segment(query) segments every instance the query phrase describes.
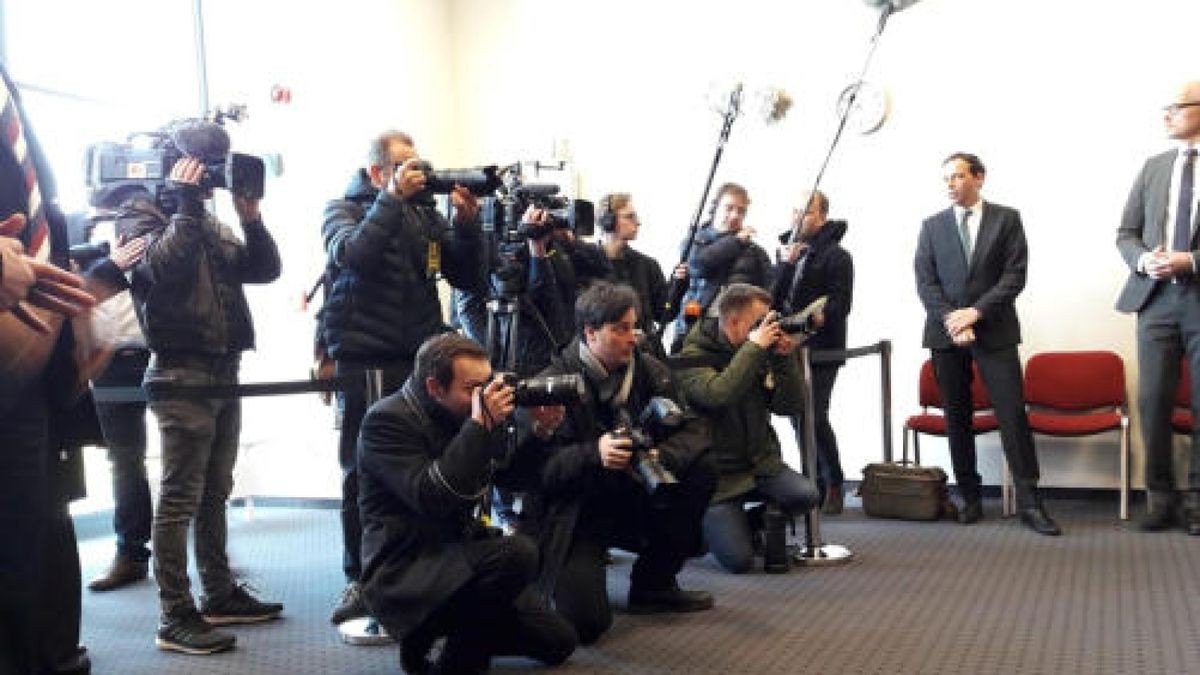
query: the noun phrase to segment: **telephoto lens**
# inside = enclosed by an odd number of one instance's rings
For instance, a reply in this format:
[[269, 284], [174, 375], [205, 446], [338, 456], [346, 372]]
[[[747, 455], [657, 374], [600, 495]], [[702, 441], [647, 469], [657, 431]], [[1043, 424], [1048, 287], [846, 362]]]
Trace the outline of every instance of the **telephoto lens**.
[[576, 373], [528, 378], [519, 381], [513, 373], [504, 373], [504, 380], [515, 389], [515, 405], [522, 407], [572, 404], [582, 401], [586, 394], [586, 386], [582, 375]]
[[764, 571], [770, 573], [786, 573], [792, 568], [786, 545], [786, 517], [776, 504], [768, 503], [763, 514], [763, 553]]

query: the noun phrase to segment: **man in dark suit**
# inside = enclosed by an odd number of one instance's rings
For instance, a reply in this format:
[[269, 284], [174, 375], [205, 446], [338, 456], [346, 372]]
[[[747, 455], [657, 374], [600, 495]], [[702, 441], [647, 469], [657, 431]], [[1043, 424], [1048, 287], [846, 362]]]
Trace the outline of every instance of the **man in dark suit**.
[[[1115, 307], [1121, 312], [1137, 312], [1137, 341], [1139, 364], [1138, 401], [1145, 452], [1145, 470], [1148, 499], [1147, 514], [1140, 524], [1142, 530], [1159, 531], [1169, 528], [1178, 519], [1179, 496], [1175, 490], [1170, 419], [1181, 357], [1186, 354], [1192, 374], [1200, 372], [1200, 288], [1197, 284], [1196, 203], [1196, 145], [1200, 140], [1200, 80], [1184, 85], [1164, 112], [1168, 135], [1179, 143], [1179, 147], [1147, 159], [1130, 192], [1118, 231], [1117, 246], [1131, 273]], [[1200, 534], [1200, 430], [1193, 434], [1188, 485], [1183, 504], [1186, 529], [1191, 536]], [[1191, 407], [1194, 414], [1200, 414], [1200, 389], [1193, 385]]]
[[929, 348], [938, 385], [946, 406], [949, 443], [955, 475], [964, 503], [959, 520], [968, 525], [982, 518], [980, 484], [972, 429], [971, 364], [976, 363], [993, 402], [1000, 429], [1003, 449], [1015, 483], [1020, 520], [1039, 534], [1058, 535], [1061, 531], [1044, 509], [1037, 491], [1039, 467], [1024, 404], [1021, 366], [1017, 350], [1020, 339], [1020, 327], [1014, 303], [1026, 280], [1027, 246], [1019, 213], [1015, 209], [983, 201], [980, 194], [985, 178], [985, 167], [976, 155], [955, 152], [943, 162], [943, 172], [952, 206], [924, 220], [914, 263], [918, 293], [927, 313], [922, 344]]

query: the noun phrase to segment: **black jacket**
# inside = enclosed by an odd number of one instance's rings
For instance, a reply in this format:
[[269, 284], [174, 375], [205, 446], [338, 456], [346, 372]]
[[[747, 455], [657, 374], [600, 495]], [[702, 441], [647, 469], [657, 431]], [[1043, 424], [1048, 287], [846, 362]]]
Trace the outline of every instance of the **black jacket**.
[[243, 283], [270, 283], [280, 276], [281, 262], [275, 242], [260, 220], [243, 225], [244, 243], [238, 240], [232, 230], [202, 210], [183, 209], [168, 219], [150, 200], [138, 198], [124, 205], [118, 215], [117, 229], [133, 237], [150, 236], [143, 259], [133, 270], [131, 289], [147, 343], [151, 350], [162, 353], [187, 353], [214, 356], [233, 355], [254, 347], [255, 341], [251, 315], [243, 290]]
[[639, 305], [637, 311], [639, 328], [648, 335], [653, 335], [657, 324], [667, 321], [670, 317], [666, 316], [668, 287], [659, 263], [653, 258], [627, 246], [623, 250], [621, 257], [610, 260], [612, 271], [607, 277], [609, 281], [630, 286], [639, 294]]
[[488, 431], [472, 420], [460, 421], [426, 395], [423, 385], [410, 378], [402, 389], [371, 406], [362, 423], [359, 451], [359, 505], [362, 519], [363, 595], [368, 606], [392, 636], [400, 638], [416, 627], [474, 575], [463, 552], [464, 543], [489, 534], [471, 514], [493, 478], [493, 455], [505, 447], [503, 436]]
[[[808, 243], [809, 249], [804, 259], [800, 280], [795, 279], [797, 265], [793, 263], [781, 263], [777, 268], [774, 292], [775, 306], [785, 313], [800, 311], [821, 296], [829, 296], [824, 309], [825, 325], [805, 343], [813, 350], [830, 349], [842, 350], [846, 348], [847, 318], [852, 305], [854, 272], [852, 256], [840, 245], [848, 226], [845, 220], [829, 220]], [[786, 241], [787, 234], [781, 240]]]
[[330, 201], [325, 210], [322, 232], [328, 259], [336, 268], [321, 317], [321, 329], [328, 352], [335, 360], [374, 364], [411, 360], [424, 339], [446, 330], [434, 274], [429, 270], [431, 243], [436, 243], [440, 254], [440, 271], [454, 287], [469, 285], [477, 278], [482, 259], [478, 223], [452, 227], [431, 203], [399, 199], [373, 186], [366, 171], [360, 169], [349, 184], [344, 199]]
[[[534, 527], [539, 535], [543, 559], [538, 586], [547, 596], [552, 590], [573, 538], [581, 508], [586, 501], [604, 498], [604, 484], [615, 473], [601, 465], [599, 455], [599, 437], [617, 427], [616, 412], [598, 400], [597, 385], [586, 375], [587, 393], [584, 402], [569, 407], [565, 421], [548, 440], [528, 434], [521, 446], [522, 466], [538, 465], [539, 486], [530, 509], [543, 520]], [[710, 445], [708, 427], [703, 419], [688, 412], [684, 422], [657, 446], [662, 465], [677, 473], [686, 471], [706, 454]], [[684, 405], [665, 365], [639, 350], [634, 350], [635, 371], [626, 407], [635, 420], [653, 397], [662, 396]], [[579, 356], [579, 342], [578, 338], [568, 344], [541, 376], [587, 372]], [[519, 475], [529, 475], [529, 469], [521, 469]]]

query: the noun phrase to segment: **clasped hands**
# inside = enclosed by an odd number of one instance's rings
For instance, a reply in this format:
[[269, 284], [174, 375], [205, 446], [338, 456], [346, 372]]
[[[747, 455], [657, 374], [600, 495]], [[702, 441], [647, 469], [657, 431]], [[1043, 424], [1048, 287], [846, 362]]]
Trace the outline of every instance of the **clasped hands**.
[[973, 307], [966, 307], [949, 312], [944, 318], [944, 325], [954, 344], [958, 346], [968, 346], [974, 342], [976, 338], [973, 326], [981, 317], [981, 313]]

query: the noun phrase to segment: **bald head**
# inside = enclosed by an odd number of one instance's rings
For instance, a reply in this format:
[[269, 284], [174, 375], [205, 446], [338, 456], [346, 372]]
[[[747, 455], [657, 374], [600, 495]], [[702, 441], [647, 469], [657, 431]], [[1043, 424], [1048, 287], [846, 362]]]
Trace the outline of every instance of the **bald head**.
[[1165, 109], [1164, 116], [1164, 122], [1169, 138], [1193, 144], [1200, 144], [1200, 80], [1189, 82], [1180, 87], [1174, 98]]

